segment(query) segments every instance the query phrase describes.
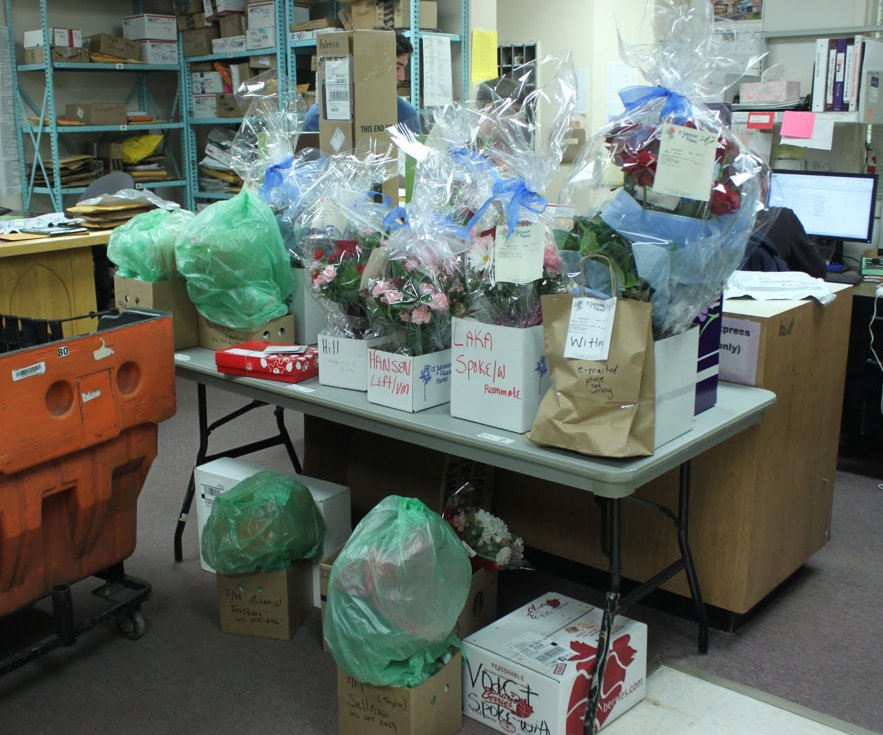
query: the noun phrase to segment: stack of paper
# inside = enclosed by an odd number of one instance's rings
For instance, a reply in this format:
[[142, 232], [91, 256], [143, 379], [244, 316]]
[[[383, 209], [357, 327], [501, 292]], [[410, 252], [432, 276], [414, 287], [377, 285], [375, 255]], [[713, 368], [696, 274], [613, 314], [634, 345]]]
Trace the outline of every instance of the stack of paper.
[[231, 148], [235, 134], [231, 130], [220, 128], [214, 128], [209, 132], [205, 148], [205, 156], [200, 162], [200, 185], [203, 190], [209, 192], [217, 192], [236, 193], [241, 189], [242, 181], [232, 168]]

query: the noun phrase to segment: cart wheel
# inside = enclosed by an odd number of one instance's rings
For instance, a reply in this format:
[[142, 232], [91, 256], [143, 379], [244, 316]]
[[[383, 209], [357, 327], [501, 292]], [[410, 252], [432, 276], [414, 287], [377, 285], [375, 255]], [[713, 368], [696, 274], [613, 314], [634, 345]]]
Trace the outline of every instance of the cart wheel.
[[135, 640], [139, 639], [144, 635], [146, 628], [145, 619], [143, 613], [139, 610], [126, 610], [117, 615], [116, 620], [117, 630], [125, 637], [131, 640]]

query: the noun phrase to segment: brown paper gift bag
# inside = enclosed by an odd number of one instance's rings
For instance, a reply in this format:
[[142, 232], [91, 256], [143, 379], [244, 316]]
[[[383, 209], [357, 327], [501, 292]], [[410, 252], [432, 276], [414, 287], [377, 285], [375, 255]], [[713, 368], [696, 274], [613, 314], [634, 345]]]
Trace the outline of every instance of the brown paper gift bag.
[[564, 358], [564, 352], [570, 319], [572, 294], [542, 296], [544, 344], [552, 385], [543, 398], [528, 438], [535, 443], [567, 449], [593, 456], [614, 457], [646, 456], [653, 454], [655, 443], [655, 368], [650, 303], [626, 299], [617, 300], [608, 358], [605, 362]]

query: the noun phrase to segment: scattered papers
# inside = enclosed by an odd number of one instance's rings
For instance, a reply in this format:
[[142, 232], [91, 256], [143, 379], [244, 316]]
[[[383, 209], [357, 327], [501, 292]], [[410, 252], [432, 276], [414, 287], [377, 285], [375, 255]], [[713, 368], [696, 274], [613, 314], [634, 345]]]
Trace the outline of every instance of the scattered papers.
[[737, 271], [732, 274], [724, 289], [724, 299], [750, 297], [759, 300], [801, 300], [812, 297], [824, 305], [834, 301], [838, 284], [832, 284], [802, 272], [765, 272]]

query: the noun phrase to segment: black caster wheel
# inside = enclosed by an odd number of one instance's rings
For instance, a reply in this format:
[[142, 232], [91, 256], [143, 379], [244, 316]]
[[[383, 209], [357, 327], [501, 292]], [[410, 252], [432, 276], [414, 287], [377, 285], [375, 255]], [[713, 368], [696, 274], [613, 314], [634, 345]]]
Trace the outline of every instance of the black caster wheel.
[[131, 640], [135, 640], [139, 639], [144, 635], [146, 628], [145, 619], [143, 613], [139, 610], [128, 610], [118, 613], [116, 620], [117, 631], [125, 637]]

